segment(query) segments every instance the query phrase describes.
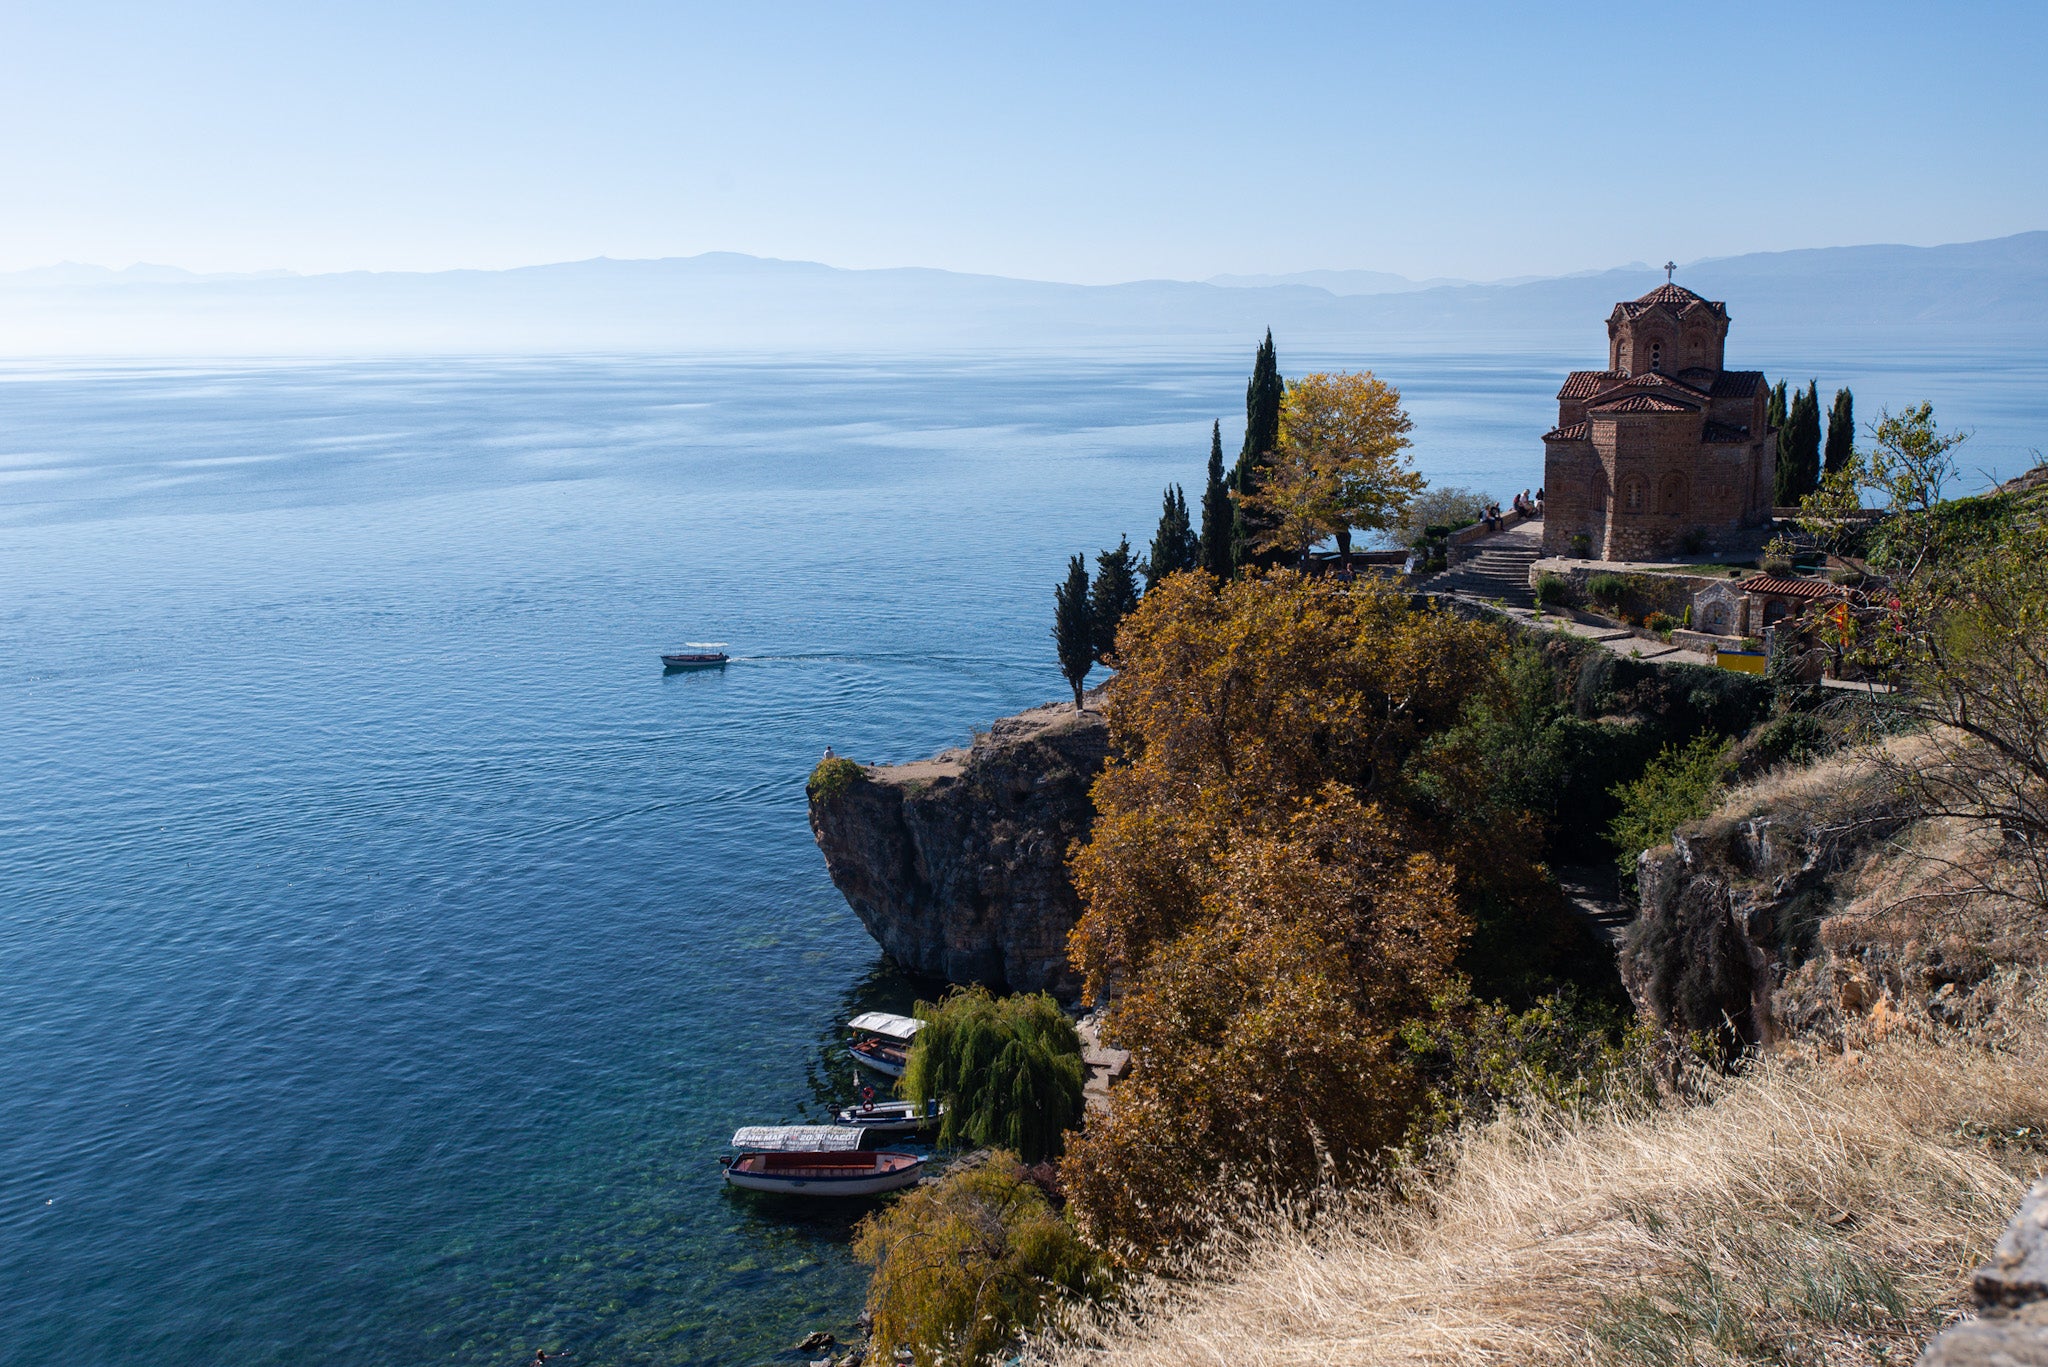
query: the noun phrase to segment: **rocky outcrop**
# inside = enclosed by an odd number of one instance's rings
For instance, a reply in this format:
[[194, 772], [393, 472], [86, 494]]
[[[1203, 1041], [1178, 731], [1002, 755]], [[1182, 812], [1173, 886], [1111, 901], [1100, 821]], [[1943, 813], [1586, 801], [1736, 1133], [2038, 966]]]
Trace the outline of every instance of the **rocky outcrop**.
[[1785, 972], [1812, 951], [1818, 925], [1835, 900], [1835, 881], [1909, 823], [1894, 798], [1875, 785], [1861, 784], [1846, 768], [1817, 777], [1781, 799], [1754, 799], [1683, 828], [1667, 846], [1645, 852], [1638, 861], [1639, 914], [1623, 937], [1619, 968], [1631, 997], [1645, 1020], [1682, 1035], [1705, 1032], [1722, 1035], [1728, 1046], [1771, 1043], [1783, 1033], [1773, 1013], [1773, 995]]
[[1974, 1274], [1972, 1289], [1979, 1315], [1944, 1332], [1929, 1344], [1919, 1360], [1919, 1367], [2048, 1367], [2048, 1178], [2038, 1181], [1995, 1247], [1991, 1262]]
[[911, 765], [867, 767], [851, 782], [811, 790], [810, 821], [831, 877], [865, 926], [891, 958], [913, 973], [1024, 990], [1048, 990], [1071, 1000], [1080, 987], [1065, 958], [1067, 934], [1081, 912], [1064, 865], [1071, 844], [1089, 830], [1094, 814], [1088, 790], [1109, 755], [1108, 727], [1098, 711], [1076, 713], [1070, 704], [1053, 704], [998, 721], [967, 750], [954, 750]]

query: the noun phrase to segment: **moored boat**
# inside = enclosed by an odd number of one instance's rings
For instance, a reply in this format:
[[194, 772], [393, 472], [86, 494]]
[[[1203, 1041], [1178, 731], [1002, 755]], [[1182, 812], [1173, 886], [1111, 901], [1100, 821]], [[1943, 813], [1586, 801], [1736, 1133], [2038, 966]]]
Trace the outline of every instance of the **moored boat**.
[[889, 1077], [901, 1077], [905, 1071], [910, 1043], [925, 1022], [885, 1012], [871, 1012], [856, 1016], [847, 1024], [857, 1037], [849, 1046], [849, 1054], [857, 1062]]
[[934, 1100], [921, 1107], [910, 1101], [870, 1101], [857, 1106], [847, 1108], [836, 1113], [839, 1124], [874, 1134], [908, 1134], [939, 1123], [944, 1114], [945, 1107]]
[[761, 1126], [740, 1128], [733, 1136], [734, 1147], [744, 1150], [735, 1157], [722, 1160], [727, 1183], [748, 1190], [808, 1196], [864, 1196], [895, 1190], [917, 1183], [928, 1160], [918, 1154], [861, 1148], [866, 1135], [861, 1129], [837, 1126]]

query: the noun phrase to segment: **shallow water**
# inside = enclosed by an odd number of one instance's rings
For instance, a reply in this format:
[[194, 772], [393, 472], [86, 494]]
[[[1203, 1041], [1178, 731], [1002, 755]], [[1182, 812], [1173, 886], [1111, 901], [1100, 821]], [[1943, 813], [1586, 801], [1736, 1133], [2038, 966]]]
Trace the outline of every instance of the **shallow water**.
[[[1050, 592], [1072, 550], [1149, 536], [1165, 481], [1198, 489], [1211, 417], [1240, 414], [1247, 355], [1176, 362], [1018, 359], [726, 363], [601, 360], [10, 367], [0, 373], [0, 1001], [0, 1360], [48, 1363], [508, 1363], [564, 1347], [581, 1363], [737, 1364], [781, 1360], [801, 1333], [850, 1321], [863, 1283], [845, 1248], [853, 1211], [791, 1208], [725, 1191], [713, 1160], [735, 1124], [822, 1118], [853, 1084], [827, 1047], [851, 1010], [907, 1007], [920, 988], [891, 973], [827, 879], [805, 823], [802, 781], [825, 744], [862, 759], [903, 759], [966, 740], [972, 726], [1062, 692], [1047, 638]], [[1408, 393], [1424, 472], [1506, 496], [1536, 483], [1556, 382], [1581, 356], [1290, 357], [1283, 367], [1374, 364]], [[1864, 401], [1980, 403], [1980, 449], [2015, 470], [2044, 407], [2034, 358], [1868, 356], [1855, 372]], [[663, 675], [654, 656], [684, 639], [731, 642], [725, 670]]]

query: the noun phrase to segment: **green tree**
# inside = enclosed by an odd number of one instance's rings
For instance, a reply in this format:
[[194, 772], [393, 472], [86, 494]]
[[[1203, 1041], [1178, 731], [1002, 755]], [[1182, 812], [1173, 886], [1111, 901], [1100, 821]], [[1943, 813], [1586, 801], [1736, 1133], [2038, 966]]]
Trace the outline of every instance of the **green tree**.
[[1810, 383], [1808, 391], [1792, 391], [1784, 422], [1779, 433], [1774, 499], [1778, 506], [1795, 506], [1818, 487], [1821, 470], [1821, 424], [1816, 383]]
[[1637, 779], [1615, 789], [1622, 807], [1609, 827], [1609, 840], [1617, 852], [1617, 862], [1625, 878], [1633, 879], [1639, 854], [1667, 842], [1679, 826], [1711, 813], [1729, 776], [1730, 743], [1710, 733], [1697, 736], [1686, 747], [1666, 746]]
[[1083, 710], [1083, 691], [1086, 678], [1094, 662], [1094, 634], [1090, 604], [1090, 585], [1084, 557], [1078, 553], [1071, 558], [1067, 578], [1055, 591], [1055, 617], [1052, 632], [1061, 669], [1074, 692], [1076, 712]]
[[1121, 538], [1118, 548], [1099, 553], [1097, 559], [1098, 570], [1090, 595], [1090, 618], [1095, 660], [1106, 666], [1114, 667], [1117, 631], [1125, 617], [1137, 606], [1139, 596], [1136, 579], [1134, 557], [1127, 538]]
[[1786, 381], [1781, 380], [1771, 388], [1767, 399], [1766, 426], [1773, 434], [1775, 442], [1774, 488], [1773, 499], [1778, 506], [1790, 506], [1786, 497], [1790, 487], [1786, 449], [1789, 416]]
[[1147, 592], [1169, 575], [1198, 567], [1200, 554], [1200, 540], [1192, 527], [1188, 505], [1181, 488], [1176, 483], [1164, 491], [1161, 517], [1147, 558], [1143, 564]]
[[1047, 993], [998, 998], [980, 986], [953, 990], [938, 1003], [918, 1002], [915, 1014], [927, 1024], [915, 1037], [902, 1083], [903, 1092], [921, 1105], [937, 1100], [947, 1108], [938, 1138], [941, 1146], [1006, 1147], [1030, 1164], [1061, 1154], [1065, 1133], [1081, 1121], [1085, 1075], [1076, 1028]]
[[1236, 566], [1233, 557], [1235, 509], [1225, 482], [1219, 420], [1212, 424], [1212, 443], [1204, 492], [1201, 504], [1200, 565], [1217, 580], [1229, 580]]
[[1828, 474], [1835, 474], [1847, 466], [1853, 453], [1854, 433], [1853, 400], [1850, 389], [1843, 388], [1836, 391], [1829, 414], [1824, 449], [1824, 471]]
[[1032, 1184], [1012, 1154], [995, 1153], [985, 1162], [959, 1167], [862, 1220], [855, 1230], [854, 1256], [874, 1269], [866, 1304], [872, 1318], [871, 1362], [894, 1362], [897, 1350], [907, 1350], [915, 1367], [965, 1367], [990, 1361], [1044, 1322], [1065, 1301], [1095, 1298], [1107, 1290], [1107, 1268]]

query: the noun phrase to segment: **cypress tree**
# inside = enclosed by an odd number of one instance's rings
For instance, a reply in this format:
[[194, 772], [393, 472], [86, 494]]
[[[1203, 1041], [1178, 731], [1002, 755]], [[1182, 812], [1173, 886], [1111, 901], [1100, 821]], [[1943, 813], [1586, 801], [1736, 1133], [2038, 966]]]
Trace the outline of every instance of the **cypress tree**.
[[1218, 580], [1231, 579], [1234, 567], [1233, 552], [1234, 510], [1225, 484], [1219, 420], [1212, 425], [1212, 443], [1207, 472], [1207, 480], [1201, 504], [1202, 518], [1199, 547], [1200, 565]]
[[1200, 541], [1192, 528], [1188, 506], [1181, 488], [1176, 483], [1164, 491], [1161, 517], [1144, 568], [1147, 593], [1169, 575], [1196, 567], [1199, 563]]
[[1766, 426], [1776, 431], [1776, 457], [1773, 499], [1778, 506], [1786, 506], [1795, 501], [1787, 496], [1792, 483], [1788, 455], [1789, 420], [1786, 382], [1782, 380], [1771, 388], [1767, 403]]
[[1084, 556], [1078, 553], [1071, 558], [1066, 580], [1055, 589], [1055, 618], [1052, 631], [1061, 670], [1074, 692], [1076, 712], [1083, 710], [1083, 686], [1094, 660], [1094, 638], [1090, 605], [1090, 585]]
[[1829, 415], [1824, 452], [1824, 470], [1830, 474], [1838, 472], [1848, 464], [1853, 454], [1854, 430], [1852, 394], [1850, 390], [1843, 388], [1836, 392]]
[[1132, 552], [1126, 536], [1115, 550], [1104, 550], [1097, 556], [1098, 571], [1090, 595], [1089, 608], [1094, 657], [1098, 663], [1110, 665], [1114, 657], [1116, 633], [1123, 619], [1138, 605], [1138, 594]]
[[1808, 389], [1800, 398], [1790, 419], [1793, 432], [1793, 453], [1797, 478], [1796, 492], [1801, 499], [1817, 490], [1821, 467], [1822, 430], [1816, 381], [1811, 381]]
[[1246, 518], [1241, 496], [1257, 492], [1261, 484], [1260, 471], [1277, 445], [1280, 407], [1285, 387], [1277, 367], [1277, 354], [1269, 327], [1256, 355], [1254, 371], [1247, 384], [1245, 432], [1240, 454], [1230, 476], [1230, 488], [1240, 496], [1233, 523], [1233, 562], [1240, 567], [1250, 560], [1249, 543], [1263, 525], [1257, 517]]

